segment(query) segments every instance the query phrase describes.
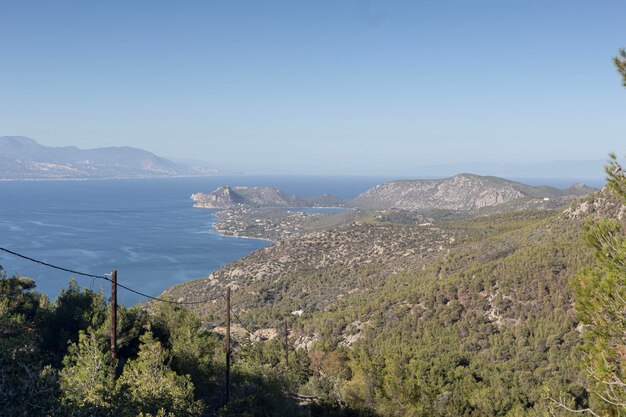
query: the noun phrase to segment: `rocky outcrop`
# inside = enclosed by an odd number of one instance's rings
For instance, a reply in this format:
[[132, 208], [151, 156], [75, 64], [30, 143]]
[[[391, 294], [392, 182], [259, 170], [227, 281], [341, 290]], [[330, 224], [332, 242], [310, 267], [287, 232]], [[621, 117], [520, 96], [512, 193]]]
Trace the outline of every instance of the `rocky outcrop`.
[[616, 219], [622, 222], [626, 222], [626, 205], [611, 193], [606, 186], [603, 189], [588, 196], [584, 199], [576, 202], [569, 207], [563, 212], [563, 216], [569, 219], [590, 218], [596, 219], [607, 218], [611, 218]]

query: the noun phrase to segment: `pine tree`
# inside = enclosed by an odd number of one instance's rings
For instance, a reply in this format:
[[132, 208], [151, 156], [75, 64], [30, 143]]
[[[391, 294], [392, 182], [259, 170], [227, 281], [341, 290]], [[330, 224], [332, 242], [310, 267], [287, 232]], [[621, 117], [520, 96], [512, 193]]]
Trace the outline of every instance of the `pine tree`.
[[[576, 307], [582, 322], [585, 326], [584, 334], [586, 357], [585, 364], [588, 374], [588, 387], [595, 396], [596, 405], [592, 407], [597, 415], [623, 415], [626, 411], [626, 240], [623, 226], [618, 219], [603, 219], [587, 225], [587, 239], [595, 254], [595, 265], [582, 271], [575, 285]], [[626, 179], [622, 168], [612, 153], [611, 158], [606, 170], [608, 178], [608, 187], [614, 196], [626, 204]]]
[[141, 413], [145, 415], [174, 415], [178, 417], [190, 417], [202, 415], [203, 409], [202, 403], [194, 399], [194, 387], [189, 376], [182, 376], [175, 373], [168, 365], [170, 358], [169, 352], [153, 336], [151, 332], [147, 332], [140, 337], [141, 343], [139, 354], [137, 358], [128, 362], [125, 366], [117, 385], [123, 396], [122, 402], [127, 406], [124, 412], [133, 417]]
[[70, 345], [69, 351], [63, 360], [64, 366], [59, 375], [59, 380], [62, 393], [62, 404], [66, 414], [70, 416], [115, 416], [115, 398], [116, 394], [114, 381], [113, 366], [106, 351], [94, 332], [87, 332], [80, 332], [78, 342]]
[[622, 48], [619, 52], [618, 56], [614, 57], [614, 63], [618, 71], [622, 77], [623, 79], [623, 85], [626, 86], [626, 49]]
[[47, 298], [31, 290], [35, 288], [34, 281], [28, 278], [14, 277], [8, 278], [4, 277], [4, 271], [0, 271], [0, 413], [1, 417], [34, 416], [47, 416], [54, 415], [58, 408], [56, 371], [49, 366], [45, 366], [45, 354], [41, 351], [40, 340], [37, 330], [42, 312], [47, 306]]

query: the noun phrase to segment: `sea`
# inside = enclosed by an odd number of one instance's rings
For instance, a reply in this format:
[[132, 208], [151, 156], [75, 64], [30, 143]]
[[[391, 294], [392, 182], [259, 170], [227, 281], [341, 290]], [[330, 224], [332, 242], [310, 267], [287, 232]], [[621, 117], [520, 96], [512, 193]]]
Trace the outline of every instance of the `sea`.
[[[235, 260], [271, 244], [265, 240], [222, 236], [212, 228], [217, 219], [214, 210], [194, 208], [191, 193], [210, 192], [222, 185], [272, 186], [297, 196], [308, 197], [328, 193], [344, 198], [352, 198], [375, 185], [392, 179], [381, 177], [260, 176], [215, 176], [196, 178], [94, 180], [72, 181], [0, 181], [0, 246], [36, 259], [68, 269], [95, 275], [102, 275], [118, 270], [118, 282], [148, 295], [157, 296], [168, 287], [196, 278], [206, 277], [213, 271]], [[82, 287], [109, 294], [110, 284], [102, 279], [89, 278], [53, 269], [0, 251], [0, 263], [8, 276], [16, 275], [34, 278], [38, 290], [54, 300], [72, 278]], [[597, 187], [602, 184], [581, 180], [533, 180], [525, 182], [563, 187], [581, 181]], [[121, 288], [118, 293], [119, 302], [130, 305], [146, 300]]]

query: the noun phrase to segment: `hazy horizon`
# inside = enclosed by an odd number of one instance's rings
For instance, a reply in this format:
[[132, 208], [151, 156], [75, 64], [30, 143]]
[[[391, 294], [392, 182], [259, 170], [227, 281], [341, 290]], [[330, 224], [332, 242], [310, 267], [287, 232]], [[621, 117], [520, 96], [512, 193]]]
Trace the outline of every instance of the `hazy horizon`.
[[[533, 164], [511, 163], [491, 163], [476, 161], [430, 165], [426, 164], [408, 169], [390, 170], [386, 172], [352, 172], [344, 173], [322, 172], [306, 172], [298, 171], [288, 172], [256, 170], [235, 170], [206, 161], [193, 158], [179, 158], [156, 154], [156, 156], [167, 159], [188, 166], [217, 169], [212, 175], [243, 176], [255, 175], [260, 176], [305, 176], [362, 177], [377, 177], [390, 179], [442, 178], [464, 173], [508, 178], [516, 181], [549, 179], [562, 180], [590, 180], [597, 185], [599, 180], [603, 180], [605, 175], [603, 168], [608, 160], [557, 160]], [[116, 147], [88, 148], [78, 148], [72, 144], [58, 147], [52, 147], [46, 149], [78, 149], [83, 152]], [[28, 141], [35, 139], [22, 136], [16, 136], [0, 135], [0, 139], [24, 138]], [[133, 148], [138, 149], [152, 153], [150, 149]], [[129, 146], [125, 145], [116, 148], [124, 148]], [[618, 159], [623, 162], [623, 157]]]
[[475, 166], [505, 172], [503, 166], [539, 167], [555, 161], [588, 161], [586, 171], [612, 151], [623, 155], [626, 129], [622, 120], [626, 97], [611, 61], [626, 38], [621, 19], [626, 9], [625, 2], [592, 3], [581, 1], [504, 3], [488, 1], [466, 2], [401, 2], [359, 1], [339, 3], [325, 1], [306, 4], [235, 2], [110, 2], [99, 4], [66, 1], [32, 4], [28, 1], [1, 5], [0, 56], [6, 64], [0, 67], [1, 86], [0, 123], [4, 134], [28, 136], [47, 146], [75, 146], [83, 148], [130, 146], [148, 150], [160, 156], [203, 160], [222, 170], [255, 174], [359, 175], [424, 176], [423, 167], [440, 167], [443, 174], [453, 167]]

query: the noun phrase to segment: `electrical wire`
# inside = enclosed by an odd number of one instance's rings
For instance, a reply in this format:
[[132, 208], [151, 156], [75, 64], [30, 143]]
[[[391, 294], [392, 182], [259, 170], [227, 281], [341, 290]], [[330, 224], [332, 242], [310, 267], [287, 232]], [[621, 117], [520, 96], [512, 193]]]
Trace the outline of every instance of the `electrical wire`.
[[[102, 279], [112, 283], [113, 281], [105, 275], [98, 275], [77, 271], [70, 269], [45, 262], [19, 253], [2, 247], [0, 247], [0, 251], [2, 251], [15, 256], [50, 268], [59, 270], [81, 276], [97, 279]], [[132, 293], [155, 301], [186, 305], [204, 304], [209, 301], [197, 301], [193, 302], [175, 301], [157, 297], [154, 297], [131, 288], [122, 284], [117, 283], [118, 286]]]

